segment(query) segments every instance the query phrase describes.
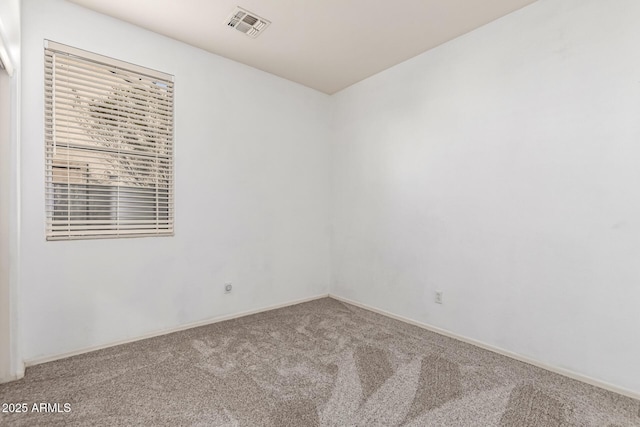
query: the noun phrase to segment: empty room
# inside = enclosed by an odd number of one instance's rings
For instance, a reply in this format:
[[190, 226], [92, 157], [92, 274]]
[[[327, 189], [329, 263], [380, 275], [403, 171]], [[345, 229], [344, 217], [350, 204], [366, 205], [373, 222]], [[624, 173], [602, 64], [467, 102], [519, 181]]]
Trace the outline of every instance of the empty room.
[[640, 0], [0, 0], [0, 426], [380, 426], [627, 427], [640, 425]]

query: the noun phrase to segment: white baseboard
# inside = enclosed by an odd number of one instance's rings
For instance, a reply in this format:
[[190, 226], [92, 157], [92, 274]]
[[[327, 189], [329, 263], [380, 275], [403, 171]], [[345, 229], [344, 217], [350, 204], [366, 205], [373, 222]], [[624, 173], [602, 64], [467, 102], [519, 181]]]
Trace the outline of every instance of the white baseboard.
[[[81, 349], [50, 356], [40, 357], [26, 360], [24, 364], [27, 367], [54, 361], [86, 353], [102, 349], [129, 343], [194, 328], [259, 313], [269, 311], [319, 299], [328, 297], [330, 294], [321, 294], [315, 296], [264, 307], [223, 316], [219, 316], [166, 329], [146, 334], [132, 338], [113, 342], [106, 344]], [[21, 375], [18, 379], [24, 377], [24, 368]]]
[[476, 346], [493, 352], [558, 374], [585, 383], [632, 398], [640, 400], [640, 393], [629, 389], [624, 388], [569, 370], [551, 365], [495, 346], [436, 327], [398, 315], [330, 293], [329, 297], [385, 316], [406, 323]]
[[0, 384], [8, 383], [14, 381], [18, 380], [24, 377], [24, 371], [22, 374], [18, 373], [17, 374], [2, 378], [0, 378]]
[[23, 363], [21, 363], [19, 367], [17, 372], [15, 374], [7, 376], [7, 377], [0, 378], [0, 384], [2, 384], [18, 380], [23, 378], [25, 374], [25, 367]]
[[20, 362], [18, 371], [16, 374], [16, 380], [22, 379], [25, 376], [26, 364], [22, 362]]

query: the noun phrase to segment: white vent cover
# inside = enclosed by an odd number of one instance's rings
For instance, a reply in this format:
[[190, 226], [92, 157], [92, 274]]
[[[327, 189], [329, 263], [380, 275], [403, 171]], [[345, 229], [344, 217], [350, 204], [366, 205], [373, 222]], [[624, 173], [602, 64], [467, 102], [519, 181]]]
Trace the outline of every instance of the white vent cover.
[[256, 38], [260, 34], [269, 26], [271, 22], [262, 18], [257, 15], [242, 8], [237, 7], [231, 14], [226, 21], [227, 25], [234, 28], [252, 38]]

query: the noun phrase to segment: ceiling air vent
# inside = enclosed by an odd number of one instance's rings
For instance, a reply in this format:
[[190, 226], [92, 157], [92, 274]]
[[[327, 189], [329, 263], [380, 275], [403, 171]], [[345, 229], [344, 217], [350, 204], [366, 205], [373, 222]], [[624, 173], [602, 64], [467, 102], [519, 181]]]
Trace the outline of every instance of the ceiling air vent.
[[257, 15], [237, 6], [235, 9], [226, 21], [227, 25], [234, 28], [250, 37], [255, 38], [265, 30], [269, 26], [271, 22], [258, 16]]

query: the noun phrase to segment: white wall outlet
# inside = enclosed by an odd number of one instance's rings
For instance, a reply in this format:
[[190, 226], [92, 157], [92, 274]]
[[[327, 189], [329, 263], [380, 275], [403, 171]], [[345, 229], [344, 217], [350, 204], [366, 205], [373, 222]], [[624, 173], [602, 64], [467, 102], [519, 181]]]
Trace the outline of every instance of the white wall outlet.
[[441, 291], [436, 291], [435, 294], [435, 303], [440, 304], [444, 303], [443, 302], [443, 292]]
[[224, 286], [224, 290], [225, 294], [228, 294], [232, 292], [233, 286], [231, 282], [225, 282]]

